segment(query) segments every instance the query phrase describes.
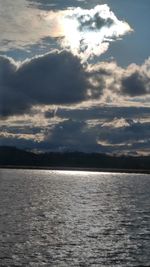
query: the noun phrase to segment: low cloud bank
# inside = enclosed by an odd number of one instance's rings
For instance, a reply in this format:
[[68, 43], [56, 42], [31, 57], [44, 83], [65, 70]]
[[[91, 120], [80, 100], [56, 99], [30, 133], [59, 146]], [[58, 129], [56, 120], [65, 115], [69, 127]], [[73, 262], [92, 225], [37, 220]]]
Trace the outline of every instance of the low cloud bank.
[[90, 106], [96, 98], [101, 104], [118, 104], [120, 101], [120, 106], [125, 99], [126, 103], [131, 100], [136, 102], [136, 97], [148, 97], [150, 94], [150, 59], [148, 59], [140, 66], [133, 64], [129, 65], [126, 69], [120, 67], [114, 62], [102, 62], [96, 65], [91, 66], [90, 64], [83, 65], [80, 59], [69, 52], [65, 51], [60, 52], [54, 51], [54, 52], [19, 63], [9, 58], [1, 56], [0, 61], [0, 115], [4, 117], [23, 114], [29, 112], [32, 107], [38, 105], [72, 105], [76, 103], [80, 104], [84, 101], [90, 100]]

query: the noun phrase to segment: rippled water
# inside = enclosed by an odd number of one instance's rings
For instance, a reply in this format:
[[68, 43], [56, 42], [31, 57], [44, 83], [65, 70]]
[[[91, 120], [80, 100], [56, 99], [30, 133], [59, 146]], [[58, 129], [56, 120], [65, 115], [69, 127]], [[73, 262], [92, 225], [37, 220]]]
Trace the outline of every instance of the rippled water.
[[150, 266], [150, 175], [119, 174], [59, 171], [13, 170], [0, 170], [1, 177], [0, 180], [0, 266], [51, 266], [49, 267], [82, 266], [100, 267], [107, 266]]

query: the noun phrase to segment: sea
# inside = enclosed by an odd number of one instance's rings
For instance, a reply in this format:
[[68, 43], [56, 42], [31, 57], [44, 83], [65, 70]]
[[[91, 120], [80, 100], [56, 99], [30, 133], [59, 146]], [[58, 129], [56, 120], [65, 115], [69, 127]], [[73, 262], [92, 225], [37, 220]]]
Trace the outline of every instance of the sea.
[[74, 171], [0, 169], [0, 267], [18, 266], [29, 266], [40, 267], [44, 266], [53, 267], [109, 267], [118, 266], [127, 267], [150, 266], [150, 175], [142, 174], [106, 173]]

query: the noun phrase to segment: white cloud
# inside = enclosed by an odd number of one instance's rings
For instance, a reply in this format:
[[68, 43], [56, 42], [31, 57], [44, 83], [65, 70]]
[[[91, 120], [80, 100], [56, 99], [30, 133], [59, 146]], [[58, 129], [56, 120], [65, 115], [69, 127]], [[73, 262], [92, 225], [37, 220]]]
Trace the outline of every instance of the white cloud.
[[[55, 33], [57, 29], [57, 22], [54, 18], [54, 12], [48, 12], [40, 10], [34, 7], [29, 7], [27, 0], [14, 0], [16, 1], [8, 0], [2, 0], [0, 3], [0, 50], [2, 51], [19, 48], [20, 49], [28, 49], [24, 46], [27, 46], [39, 43], [42, 38], [49, 36], [53, 36], [54, 34], [53, 30], [55, 29]], [[48, 19], [50, 14], [51, 20]], [[55, 27], [54, 26], [55, 23]]]
[[129, 121], [124, 118], [119, 118], [121, 119], [115, 118], [113, 118], [115, 119], [108, 122], [103, 123], [102, 126], [103, 127], [108, 127], [117, 128], [121, 128], [130, 126], [131, 120]]
[[[91, 9], [74, 8], [70, 9], [55, 11], [49, 11], [41, 10], [34, 6], [31, 7], [26, 0], [18, 0], [12, 1], [10, 0], [0, 1], [0, 43], [1, 51], [17, 48], [27, 50], [27, 46], [36, 45], [43, 47], [44, 43], [44, 38], [49, 37], [55, 40], [55, 44], [61, 49], [63, 48], [68, 49], [75, 55], [79, 56], [84, 60], [85, 60], [93, 56], [97, 56], [107, 51], [110, 42], [117, 40], [132, 30], [127, 22], [119, 20], [111, 10], [108, 5], [98, 5]], [[50, 43], [47, 47], [51, 52], [52, 48]]]
[[4, 138], [8, 139], [6, 138], [14, 139], [18, 139], [31, 140], [37, 142], [41, 142], [45, 139], [43, 139], [43, 134], [41, 133], [33, 134], [29, 134], [13, 133], [5, 132], [1, 132], [0, 134], [0, 138]]
[[69, 48], [74, 54], [78, 55], [84, 59], [84, 60], [89, 58], [93, 56], [98, 56], [106, 52], [109, 47], [109, 43], [116, 40], [120, 38], [127, 33], [132, 31], [132, 30], [128, 23], [124, 21], [119, 20], [115, 15], [110, 9], [108, 5], [98, 5], [93, 8], [89, 10], [87, 9], [77, 8], [71, 9], [64, 13], [64, 17], [62, 21], [63, 26], [64, 30], [64, 38], [61, 43], [64, 48]]
[[126, 106], [124, 105], [131, 106], [129, 105], [138, 106], [150, 106], [150, 57], [141, 65], [132, 64], [124, 68], [118, 66], [116, 62], [100, 62], [99, 64], [91, 66], [89, 65], [88, 69], [90, 76], [90, 80], [93, 85], [98, 89], [103, 88], [103, 94], [101, 95], [100, 102], [102, 104], [117, 105], [115, 106], [121, 105]]

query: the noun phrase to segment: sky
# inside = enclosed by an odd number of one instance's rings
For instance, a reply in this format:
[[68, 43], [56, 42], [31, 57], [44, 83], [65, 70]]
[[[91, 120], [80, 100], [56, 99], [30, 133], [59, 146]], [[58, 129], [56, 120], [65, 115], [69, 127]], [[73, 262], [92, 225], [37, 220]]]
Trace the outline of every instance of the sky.
[[150, 0], [32, 0], [0, 0], [0, 141], [0, 145], [9, 145], [37, 152], [58, 151], [73, 151], [94, 152], [121, 155], [150, 155], [150, 33], [149, 29], [150, 21]]

